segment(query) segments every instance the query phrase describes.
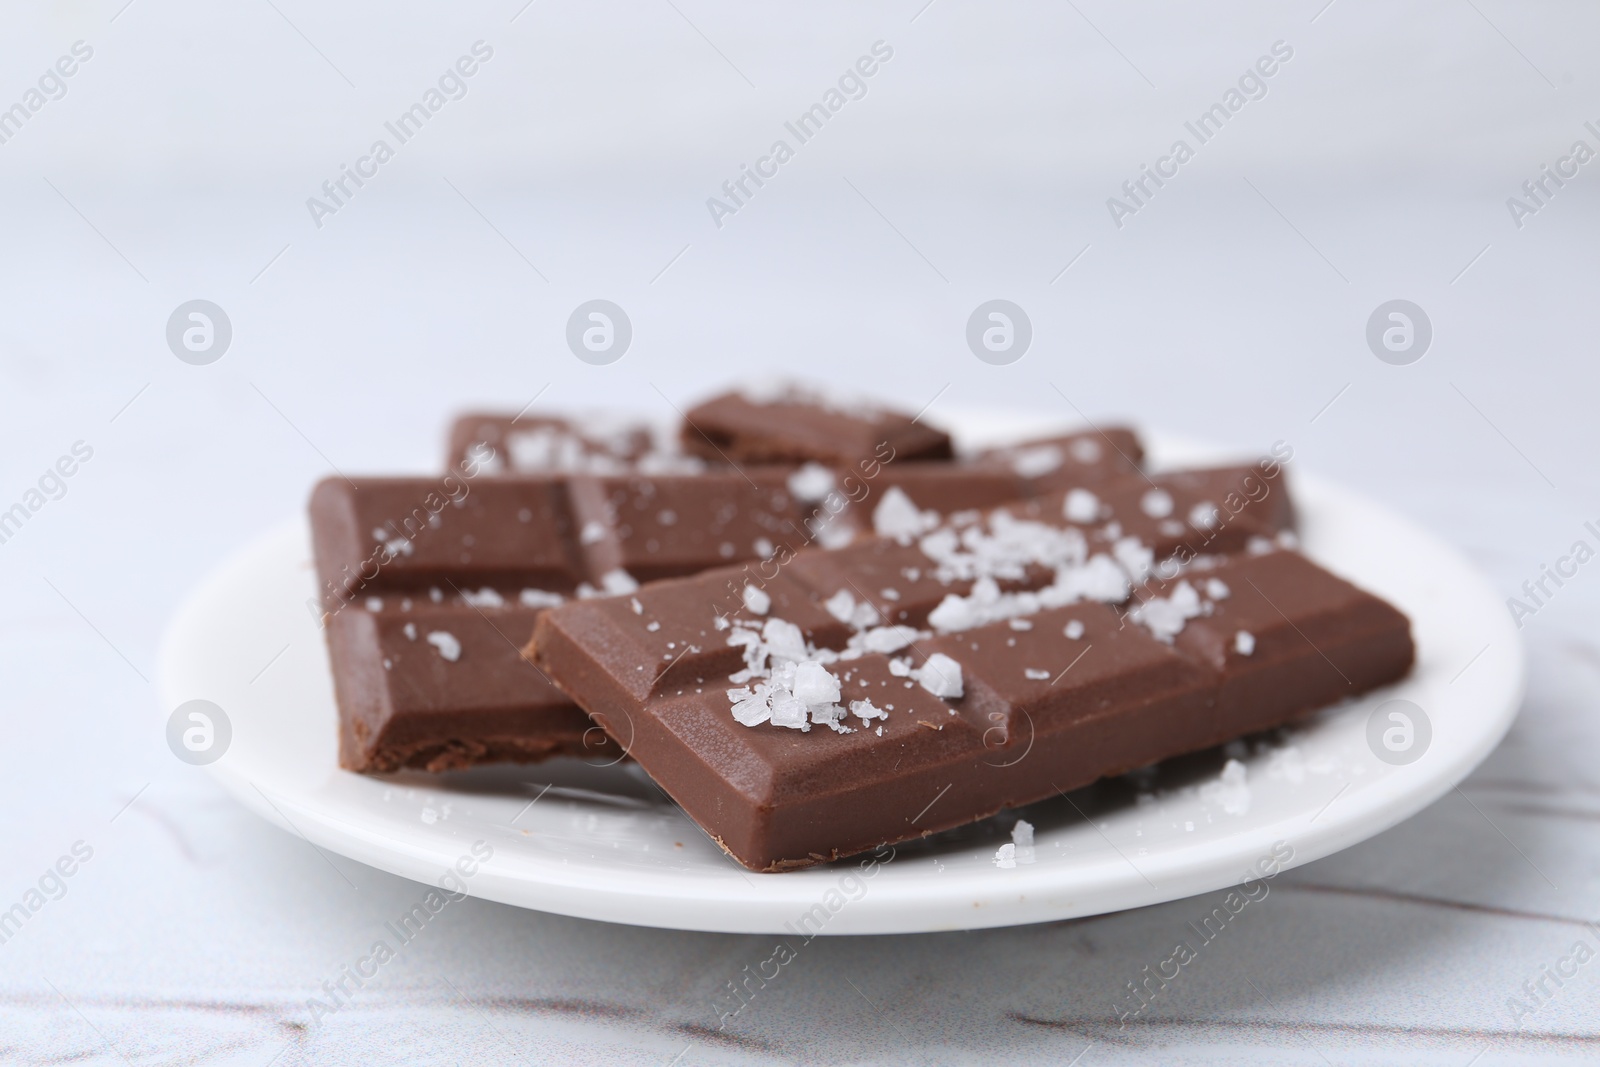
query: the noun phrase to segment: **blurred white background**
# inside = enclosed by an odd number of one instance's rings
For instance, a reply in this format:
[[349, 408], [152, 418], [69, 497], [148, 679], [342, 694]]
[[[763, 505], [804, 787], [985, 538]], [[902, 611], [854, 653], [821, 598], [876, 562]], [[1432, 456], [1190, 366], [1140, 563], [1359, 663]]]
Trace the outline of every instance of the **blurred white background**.
[[[75, 1043], [106, 1056], [37, 976], [91, 973], [102, 1003], [219, 989], [294, 1005], [327, 968], [316, 932], [329, 886], [296, 896], [294, 880], [331, 877], [315, 856], [237, 811], [164, 748], [150, 676], [163, 620], [208, 567], [302, 504], [324, 473], [426, 469], [439, 463], [446, 420], [463, 405], [620, 406], [655, 415], [752, 373], [789, 373], [852, 385], [937, 418], [964, 405], [1117, 417], [1253, 449], [1288, 439], [1300, 464], [1376, 495], [1473, 554], [1508, 596], [1600, 518], [1594, 458], [1594, 301], [1600, 164], [1588, 164], [1519, 228], [1505, 202], [1582, 140], [1600, 150], [1595, 5], [1468, 0], [1113, 5], [1107, 2], [745, 5], [695, 0], [317, 6], [298, 0], [113, 0], [13, 6], [0, 16], [0, 110], [20, 101], [78, 40], [94, 54], [0, 148], [0, 510], [81, 439], [95, 457], [0, 550], [0, 635], [5, 727], [18, 772], [0, 791], [15, 815], [0, 835], [20, 888], [74, 838], [105, 830], [101, 882], [0, 950], [14, 1001], [39, 1005], [34, 1050]], [[1573, 722], [1592, 702], [1600, 575], [1583, 573], [1528, 624], [1538, 692], [1566, 694], [1546, 714]], [[1105, 204], [1212, 104], [1280, 40], [1294, 56], [1138, 214], [1116, 227]], [[716, 227], [705, 203], [881, 40], [894, 56], [735, 216]], [[480, 40], [493, 58], [320, 229], [305, 205], [412, 105]], [[1418, 989], [1440, 990], [1391, 958], [1365, 994], [1337, 974], [1306, 999], [1410, 1027]], [[610, 367], [582, 364], [564, 346], [567, 315], [596, 296], [620, 303], [634, 323], [633, 347]], [[980, 363], [963, 338], [971, 310], [995, 296], [1018, 302], [1034, 322], [1033, 348], [1009, 367]], [[168, 315], [194, 297], [216, 301], [232, 319], [232, 348], [208, 367], [180, 363], [164, 340]], [[1363, 336], [1373, 308], [1396, 297], [1417, 302], [1434, 325], [1432, 348], [1409, 367], [1379, 362]], [[289, 884], [240, 911], [238, 877], [205, 864], [224, 825], [246, 854], [298, 855]], [[622, 934], [484, 905], [474, 923], [488, 943], [501, 928], [564, 931], [574, 960]], [[1448, 1026], [1505, 1026], [1499, 976], [1445, 1009]], [[1567, 910], [1594, 916], [1600, 865], [1570, 842], [1557, 851], [1582, 858]], [[1405, 883], [1411, 843], [1365, 846], [1378, 883]], [[1512, 987], [1549, 953], [1533, 948], [1495, 957]], [[144, 782], [160, 816], [105, 822]], [[659, 935], [652, 952], [700, 952], [689, 935]], [[621, 950], [594, 986], [617, 986], [630, 953]]]

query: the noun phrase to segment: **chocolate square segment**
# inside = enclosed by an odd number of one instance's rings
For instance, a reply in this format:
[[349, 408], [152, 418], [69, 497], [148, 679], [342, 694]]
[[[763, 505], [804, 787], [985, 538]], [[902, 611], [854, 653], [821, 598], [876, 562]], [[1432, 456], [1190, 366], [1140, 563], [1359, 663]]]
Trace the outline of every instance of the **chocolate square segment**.
[[597, 573], [621, 568], [640, 581], [691, 574], [728, 561], [768, 558], [779, 544], [804, 545], [809, 539], [806, 523], [813, 509], [794, 498], [786, 486], [790, 470], [753, 467], [741, 471], [723, 470], [695, 475], [641, 475], [573, 478], [571, 490], [584, 551]]
[[568, 593], [586, 576], [572, 521], [566, 482], [556, 477], [467, 481], [454, 473], [441, 478], [363, 478], [357, 487], [341, 477], [325, 479], [313, 492], [310, 508], [315, 554], [326, 597], [346, 596], [357, 590], [451, 591], [489, 586], [516, 591], [524, 587]]
[[354, 606], [331, 618], [329, 636], [333, 658], [345, 668], [334, 673], [341, 712], [340, 764], [350, 771], [385, 772], [408, 768], [442, 771], [500, 759], [532, 760], [554, 755], [583, 755], [616, 760], [622, 750], [518, 651], [532, 630], [538, 612], [519, 610], [481, 612], [467, 605], [401, 607], [400, 597], [386, 599], [379, 611]]
[[[1179, 651], [1218, 673], [1217, 719], [1250, 730], [1360, 694], [1408, 672], [1415, 654], [1407, 618], [1391, 605], [1327, 571], [1295, 552], [1280, 552], [1234, 557], [1216, 567], [1183, 576], [1210, 601], [1210, 614], [1189, 620], [1173, 642]], [[1152, 582], [1151, 595], [1170, 596], [1177, 582]]]
[[871, 404], [833, 399], [813, 391], [792, 387], [760, 392], [730, 392], [705, 401], [686, 412], [683, 437], [684, 449], [707, 458], [737, 462], [816, 463], [847, 468], [874, 459], [880, 462], [920, 459], [948, 459], [953, 455], [950, 435], [915, 421], [914, 417]]

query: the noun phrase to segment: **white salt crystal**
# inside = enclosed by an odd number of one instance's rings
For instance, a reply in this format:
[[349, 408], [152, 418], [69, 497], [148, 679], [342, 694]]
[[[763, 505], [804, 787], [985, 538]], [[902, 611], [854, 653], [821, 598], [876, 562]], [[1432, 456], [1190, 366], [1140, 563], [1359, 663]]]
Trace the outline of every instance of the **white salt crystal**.
[[1073, 640], [1078, 640], [1083, 637], [1085, 630], [1084, 624], [1079, 620], [1074, 619], [1068, 622], [1064, 629], [1065, 636]]
[[841, 622], [850, 623], [855, 606], [854, 596], [846, 589], [841, 589], [826, 600], [823, 605], [830, 615]]
[[591, 545], [606, 539], [606, 526], [598, 520], [590, 520], [583, 527], [580, 533], [580, 543], [584, 545]]
[[807, 661], [797, 664], [794, 675], [793, 694], [800, 702], [809, 706], [835, 704], [840, 698], [840, 681], [821, 664], [814, 661]]
[[1157, 519], [1164, 519], [1171, 515], [1174, 507], [1174, 502], [1169, 492], [1159, 488], [1152, 488], [1143, 495], [1140, 502], [1141, 509], [1147, 516]]
[[1195, 505], [1188, 514], [1188, 522], [1197, 529], [1208, 530], [1214, 528], [1217, 524], [1219, 516], [1216, 506], [1209, 502], [1202, 502]]
[[1028, 821], [1019, 819], [1011, 831], [1013, 841], [1018, 848], [1028, 848], [1034, 845], [1034, 828]]
[[933, 653], [927, 660], [923, 666], [914, 672], [915, 680], [926, 690], [937, 697], [952, 699], [960, 698], [963, 694], [962, 668], [958, 662], [943, 653]]
[[1070, 521], [1080, 523], [1092, 523], [1099, 517], [1100, 502], [1097, 496], [1088, 490], [1080, 488], [1073, 488], [1067, 494], [1064, 501], [1063, 514]]
[[790, 493], [797, 499], [804, 502], [815, 502], [823, 500], [835, 487], [835, 477], [833, 472], [827, 468], [809, 461], [789, 476], [787, 483]]
[[1000, 846], [995, 855], [994, 862], [1000, 869], [1010, 869], [1016, 867], [1016, 845], [1012, 843], [1007, 843]]
[[458, 639], [452, 634], [446, 631], [431, 631], [425, 639], [436, 648], [443, 659], [452, 662], [459, 660], [461, 653], [461, 645]]
[[504, 600], [496, 590], [490, 587], [484, 587], [476, 592], [469, 590], [461, 590], [461, 597], [469, 606], [498, 608], [504, 606]]
[[1244, 656], [1251, 656], [1255, 649], [1255, 638], [1251, 633], [1241, 630], [1235, 634], [1234, 648], [1237, 653]]
[[1227, 585], [1219, 579], [1213, 577], [1208, 579], [1205, 584], [1206, 595], [1214, 600], [1226, 599], [1231, 595], [1231, 591]]
[[771, 700], [771, 711], [770, 720], [774, 725], [803, 730], [809, 730], [810, 725], [807, 715], [807, 707], [790, 692], [781, 689], [773, 692]]
[[747, 582], [742, 591], [742, 599], [745, 607], [753, 613], [759, 615], [765, 615], [771, 607], [771, 596], [763, 590]]
[[522, 605], [532, 608], [556, 607], [563, 602], [563, 597], [559, 594], [531, 588], [524, 588], [519, 595], [519, 600]]
[[802, 631], [796, 625], [778, 618], [769, 618], [764, 625], [761, 634], [761, 639], [774, 657], [798, 662], [806, 659], [806, 648]]
[[639, 588], [639, 583], [625, 570], [618, 568], [605, 573], [601, 578], [602, 587], [605, 593], [611, 595], [618, 595], [636, 592]]
[[1077, 461], [1084, 464], [1098, 463], [1103, 453], [1099, 442], [1087, 437], [1073, 440], [1069, 447], [1072, 457]]
[[915, 641], [918, 631], [913, 627], [902, 625], [877, 627], [864, 633], [863, 644], [868, 651], [882, 653], [892, 653], [906, 647]]
[[1061, 449], [1054, 445], [1041, 445], [1019, 449], [1012, 454], [1012, 467], [1015, 473], [1026, 478], [1038, 477], [1055, 470], [1061, 466], [1064, 458]]
[[898, 487], [892, 485], [883, 495], [873, 513], [874, 531], [881, 536], [893, 537], [904, 543], [934, 528], [939, 520], [937, 512], [920, 510], [906, 493]]

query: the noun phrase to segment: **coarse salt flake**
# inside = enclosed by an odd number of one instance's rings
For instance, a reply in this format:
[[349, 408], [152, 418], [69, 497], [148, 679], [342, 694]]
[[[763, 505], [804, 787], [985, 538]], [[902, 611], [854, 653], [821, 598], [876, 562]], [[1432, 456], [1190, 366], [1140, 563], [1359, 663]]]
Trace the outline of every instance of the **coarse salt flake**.
[[1088, 490], [1079, 488], [1069, 490], [1064, 500], [1063, 513], [1068, 520], [1079, 523], [1092, 523], [1100, 516], [1100, 502], [1097, 496]]
[[771, 596], [762, 589], [754, 585], [748, 583], [743, 587], [742, 598], [745, 607], [753, 613], [759, 615], [765, 615], [771, 607]]
[[451, 633], [447, 631], [431, 631], [426, 638], [427, 642], [435, 647], [441, 657], [447, 661], [454, 662], [459, 660], [462, 651], [460, 641]]
[[1251, 656], [1255, 649], [1255, 638], [1250, 632], [1240, 630], [1235, 634], [1234, 648], [1237, 653], [1244, 656]]
[[823, 500], [835, 487], [835, 477], [832, 471], [814, 462], [808, 462], [788, 477], [787, 485], [790, 493], [798, 500], [809, 503]]
[[1174, 507], [1173, 499], [1168, 491], [1158, 488], [1152, 488], [1142, 495], [1140, 503], [1141, 509], [1148, 517], [1156, 519], [1164, 519], [1171, 515]]
[[920, 686], [935, 696], [946, 699], [957, 699], [963, 696], [963, 684], [962, 669], [959, 663], [943, 653], [933, 653], [922, 666], [914, 671], [914, 677]]

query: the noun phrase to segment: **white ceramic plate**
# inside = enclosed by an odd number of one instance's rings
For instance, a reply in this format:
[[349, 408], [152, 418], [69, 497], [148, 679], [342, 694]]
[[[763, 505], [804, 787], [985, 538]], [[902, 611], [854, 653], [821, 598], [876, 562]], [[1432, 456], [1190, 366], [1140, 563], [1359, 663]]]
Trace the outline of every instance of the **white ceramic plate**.
[[[630, 924], [726, 932], [780, 932], [789, 924], [829, 934], [895, 933], [1025, 924], [1137, 907], [1239, 884], [1261, 860], [1292, 853], [1291, 867], [1329, 854], [1379, 833], [1438, 799], [1483, 759], [1505, 733], [1520, 703], [1524, 671], [1522, 646], [1498, 596], [1456, 551], [1374, 503], [1298, 471], [1290, 462], [1305, 551], [1331, 569], [1392, 601], [1412, 618], [1418, 665], [1404, 683], [1326, 712], [1295, 731], [1231, 747], [1246, 771], [1244, 786], [1220, 778], [1227, 752], [1197, 755], [896, 849], [864, 878], [853, 861], [774, 876], [748, 873], [725, 856], [636, 766], [592, 767], [573, 759], [442, 775], [402, 774], [379, 779], [341, 771], [336, 762], [336, 713], [325, 643], [306, 605], [314, 587], [305, 522], [291, 521], [245, 548], [189, 598], [166, 633], [160, 663], [165, 712], [198, 697], [223, 707], [232, 727], [231, 745], [209, 768], [247, 808], [324, 848], [420, 882], [437, 883], [465, 856], [473, 875], [458, 879], [472, 895], [533, 909]], [[1404, 766], [1382, 762], [1368, 745], [1368, 721], [1379, 704], [1400, 697], [1424, 709], [1433, 731], [1423, 756]], [[1019, 420], [972, 416], [958, 421], [964, 441], [985, 443], [1053, 429]], [[1155, 437], [1151, 456], [1161, 466], [1216, 461], [1213, 451]], [[1035, 826], [1035, 844], [1006, 869], [995, 858], [1020, 813]]]

